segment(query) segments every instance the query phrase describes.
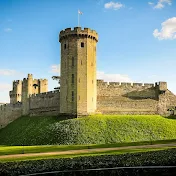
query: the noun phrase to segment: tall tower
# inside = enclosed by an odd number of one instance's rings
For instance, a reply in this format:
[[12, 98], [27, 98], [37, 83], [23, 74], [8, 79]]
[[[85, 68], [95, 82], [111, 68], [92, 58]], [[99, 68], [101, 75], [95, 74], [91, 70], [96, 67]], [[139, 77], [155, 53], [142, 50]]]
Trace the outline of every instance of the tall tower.
[[[46, 79], [33, 79], [33, 75], [32, 74], [28, 74], [27, 80], [26, 78], [23, 79], [22, 86], [22, 102], [29, 98], [29, 96], [33, 94], [37, 94], [45, 92], [49, 91], [48, 90], [48, 80]], [[36, 85], [38, 86], [33, 86]]]
[[21, 102], [22, 90], [22, 81], [20, 80], [16, 80], [18, 81], [13, 81], [13, 87], [12, 91], [9, 92], [10, 98], [10, 103], [13, 104], [18, 103], [16, 102]]
[[81, 29], [80, 27], [75, 27], [74, 30], [68, 28], [60, 32], [59, 39], [60, 44], [61, 42], [61, 67], [60, 90], [60, 113], [66, 114], [81, 115], [93, 114], [96, 110], [97, 88], [96, 77], [96, 45], [98, 41], [98, 36], [97, 32], [88, 28]]
[[[33, 94], [37, 94], [45, 92], [49, 91], [48, 90], [48, 80], [44, 79], [45, 80], [39, 79], [33, 79], [33, 75], [32, 74], [28, 74], [27, 80], [26, 78], [23, 79], [22, 84], [22, 97], [23, 111], [23, 115], [24, 115], [28, 114], [29, 110], [29, 96]], [[36, 85], [38, 86], [35, 86]]]

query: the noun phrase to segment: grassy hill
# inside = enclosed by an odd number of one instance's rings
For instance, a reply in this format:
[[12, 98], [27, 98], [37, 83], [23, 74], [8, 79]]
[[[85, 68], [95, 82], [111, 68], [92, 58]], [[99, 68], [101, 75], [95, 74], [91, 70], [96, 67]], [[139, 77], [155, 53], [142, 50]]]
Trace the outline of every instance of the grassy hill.
[[145, 141], [150, 141], [172, 139], [176, 139], [176, 120], [172, 119], [168, 119], [160, 116], [154, 115], [114, 115], [98, 115], [96, 116], [92, 116], [74, 119], [64, 120], [60, 120], [59, 121], [60, 117], [22, 117], [16, 120], [3, 129], [0, 130], [0, 145], [40, 145], [63, 144], [93, 144], [116, 143], [132, 142]]

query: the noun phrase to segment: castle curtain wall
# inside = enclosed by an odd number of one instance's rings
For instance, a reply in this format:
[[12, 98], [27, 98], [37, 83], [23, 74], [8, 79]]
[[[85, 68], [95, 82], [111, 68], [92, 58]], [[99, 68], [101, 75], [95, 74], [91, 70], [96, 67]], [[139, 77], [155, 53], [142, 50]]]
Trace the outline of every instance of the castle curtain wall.
[[18, 103], [14, 104], [9, 104], [1, 105], [0, 108], [0, 128], [2, 128], [6, 126], [7, 125], [21, 116], [22, 116], [22, 107], [21, 103]]
[[158, 114], [158, 86], [157, 88], [154, 84], [150, 84], [132, 83], [134, 84], [128, 83], [123, 83], [113, 82], [107, 83], [102, 81], [102, 80], [98, 80], [100, 81], [97, 81], [97, 111], [102, 113], [105, 114]]
[[50, 115], [52, 116], [57, 115], [59, 114], [60, 106], [60, 92], [58, 91], [52, 91], [50, 92], [49, 92], [33, 95], [28, 99], [29, 103], [29, 112], [30, 116], [37, 116]]

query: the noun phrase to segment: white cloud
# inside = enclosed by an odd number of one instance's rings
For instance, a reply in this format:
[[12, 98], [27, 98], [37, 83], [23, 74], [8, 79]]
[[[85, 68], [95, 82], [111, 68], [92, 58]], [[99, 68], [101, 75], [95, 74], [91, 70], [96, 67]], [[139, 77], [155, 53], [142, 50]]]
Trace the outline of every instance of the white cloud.
[[172, 17], [174, 18], [171, 18], [165, 21], [161, 24], [162, 27], [160, 31], [157, 29], [155, 29], [153, 33], [154, 37], [159, 39], [160, 40], [169, 39], [173, 40], [171, 39], [176, 39], [176, 17]]
[[12, 85], [11, 85], [7, 83], [0, 83], [0, 91], [5, 91], [9, 90], [9, 92], [12, 88]]
[[13, 30], [10, 28], [6, 28], [5, 27], [4, 32], [11, 32]]
[[128, 75], [114, 74], [108, 74], [104, 72], [100, 71], [97, 71], [97, 79], [102, 79], [107, 82], [132, 82], [132, 81], [129, 77]]
[[60, 64], [56, 65], [52, 65], [51, 68], [50, 72], [54, 73], [58, 73], [56, 74], [60, 75]]
[[152, 2], [148, 2], [149, 5], [154, 5], [154, 3]]
[[0, 69], [0, 76], [12, 76], [21, 74], [21, 73], [15, 70], [5, 69]]
[[[154, 9], [161, 9], [165, 7], [165, 5], [172, 5], [172, 0], [159, 0], [155, 6], [154, 7]], [[154, 5], [154, 3], [150, 2], [147, 4], [152, 5]]]
[[108, 9], [112, 9], [117, 10], [125, 6], [126, 5], [121, 4], [123, 3], [117, 2], [111, 2], [113, 1], [109, 2], [105, 4], [104, 5], [105, 8]]

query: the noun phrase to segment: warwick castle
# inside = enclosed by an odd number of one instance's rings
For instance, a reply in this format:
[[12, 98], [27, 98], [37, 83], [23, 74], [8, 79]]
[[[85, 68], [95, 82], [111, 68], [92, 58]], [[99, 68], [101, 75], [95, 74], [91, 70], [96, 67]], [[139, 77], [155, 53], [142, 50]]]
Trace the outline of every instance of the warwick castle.
[[48, 81], [45, 79], [34, 79], [32, 74], [28, 74], [28, 77], [22, 80], [13, 81], [13, 89], [9, 92], [10, 98], [10, 103], [8, 104], [0, 105], [0, 128], [2, 128], [14, 120], [23, 115], [37, 116], [54, 115], [82, 116], [92, 114], [157, 114], [165, 116], [169, 115], [171, 112], [167, 110], [170, 108], [176, 107], [176, 97], [172, 92], [167, 89], [167, 82], [158, 82], [154, 84], [144, 83], [133, 83], [105, 82], [102, 80], [97, 80], [96, 75], [96, 45], [98, 41], [98, 36], [97, 32], [88, 28], [81, 29], [80, 27], [75, 27], [74, 29], [68, 28], [60, 32], [59, 37], [59, 41], [61, 44], [61, 65], [60, 90], [48, 92]]

